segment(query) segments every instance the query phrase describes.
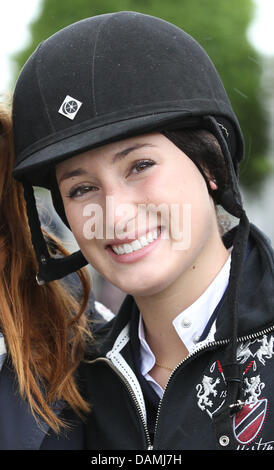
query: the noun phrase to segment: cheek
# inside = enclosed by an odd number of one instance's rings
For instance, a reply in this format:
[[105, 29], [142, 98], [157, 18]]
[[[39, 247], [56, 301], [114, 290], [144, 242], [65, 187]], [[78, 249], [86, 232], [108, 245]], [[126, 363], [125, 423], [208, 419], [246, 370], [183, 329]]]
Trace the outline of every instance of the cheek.
[[153, 202], [159, 198], [160, 193], [160, 189], [163, 183], [161, 181], [162, 177], [160, 172], [155, 171], [152, 175], [148, 178], [143, 179], [138, 186], [138, 199], [142, 200], [144, 202]]
[[203, 239], [207, 237], [210, 230], [211, 230], [214, 212], [204, 179], [195, 167], [193, 171], [187, 172], [182, 170], [171, 172], [162, 181], [161, 199], [177, 209], [173, 212], [170, 210], [169, 227], [170, 238], [176, 241], [189, 240], [192, 247], [197, 246]]
[[184, 192], [184, 183], [183, 179], [180, 174], [176, 173], [172, 168], [167, 167], [164, 171], [160, 170], [156, 171], [148, 178], [142, 181], [141, 186], [141, 192], [143, 196], [147, 202], [155, 203], [163, 203], [178, 202]]
[[101, 258], [97, 259], [97, 243], [95, 237], [90, 235], [92, 227], [90, 223], [91, 217], [83, 217], [83, 212], [84, 208], [74, 207], [69, 209], [67, 207], [66, 213], [68, 221], [70, 225], [71, 230], [78, 245], [83, 254], [90, 264], [94, 266], [97, 270], [97, 265]]
[[148, 180], [143, 183], [142, 187], [142, 191], [146, 198], [147, 202], [158, 204], [177, 204], [181, 207], [185, 204], [190, 204], [193, 212], [202, 212], [208, 204], [209, 199], [206, 185], [203, 178], [196, 168], [186, 171], [186, 168], [181, 168], [179, 164], [179, 168], [174, 166], [168, 167], [165, 172], [161, 171], [156, 172]]
[[186, 168], [180, 160], [177, 166], [174, 165], [166, 166], [165, 171], [158, 171], [153, 173], [153, 175], [142, 183], [142, 193], [147, 204], [152, 204], [156, 207], [164, 207], [167, 209], [158, 211], [161, 218], [161, 225], [167, 229], [165, 236], [170, 236], [171, 239], [182, 240], [180, 239], [187, 236], [195, 239], [203, 232], [207, 232], [207, 226], [209, 225], [211, 208], [210, 200], [205, 182], [203, 178], [195, 167]]
[[65, 204], [64, 206], [67, 219], [69, 223], [72, 232], [77, 241], [78, 242], [83, 239], [84, 239], [83, 230], [84, 224], [86, 219], [83, 215], [83, 213], [84, 207], [73, 204]]
[[[100, 229], [101, 217], [97, 215], [93, 212], [87, 216], [83, 215], [85, 213], [86, 203], [81, 204], [74, 204], [68, 205], [65, 208], [66, 215], [72, 232], [79, 247], [85, 257], [91, 265], [101, 273], [102, 254], [105, 252], [101, 242], [104, 237], [100, 235]], [[94, 231], [97, 226], [98, 232]]]

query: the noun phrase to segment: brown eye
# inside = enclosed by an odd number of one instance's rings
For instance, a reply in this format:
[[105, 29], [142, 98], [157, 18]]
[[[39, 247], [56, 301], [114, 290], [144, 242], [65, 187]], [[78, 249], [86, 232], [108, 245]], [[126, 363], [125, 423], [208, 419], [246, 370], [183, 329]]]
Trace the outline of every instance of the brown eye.
[[144, 160], [137, 162], [132, 168], [132, 172], [136, 174], [136, 173], [140, 173], [147, 169], [155, 164], [155, 162], [151, 160]]
[[98, 190], [98, 188], [94, 186], [86, 185], [82, 185], [75, 188], [71, 189], [68, 195], [68, 197], [73, 198], [81, 197], [82, 196], [89, 192], [93, 192]]

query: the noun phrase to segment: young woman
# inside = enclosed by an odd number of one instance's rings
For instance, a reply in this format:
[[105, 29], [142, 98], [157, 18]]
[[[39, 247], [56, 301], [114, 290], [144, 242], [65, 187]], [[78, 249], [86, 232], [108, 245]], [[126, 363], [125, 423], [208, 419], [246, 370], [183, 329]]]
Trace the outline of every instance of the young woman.
[[[82, 287], [83, 300], [80, 306], [75, 297], [57, 282], [39, 286], [35, 279], [37, 263], [33, 249], [27, 219], [24, 197], [21, 185], [12, 178], [13, 152], [11, 118], [7, 109], [1, 104], [0, 115], [0, 209], [1, 217], [0, 240], [1, 279], [0, 302], [0, 450], [23, 449], [83, 449], [83, 439], [82, 418], [89, 410], [89, 405], [82, 397], [75, 372], [84, 355], [88, 325], [84, 313], [89, 295], [89, 284], [87, 275], [79, 270], [79, 283]], [[44, 233], [55, 252], [64, 255], [65, 251], [52, 237]]]
[[[24, 185], [34, 245], [39, 263], [39, 276], [46, 281], [63, 275], [89, 262], [107, 279], [128, 294], [116, 318], [97, 333], [98, 352], [87, 369], [88, 395], [93, 407], [86, 428], [88, 449], [216, 449], [259, 448], [274, 441], [272, 419], [267, 413], [273, 397], [273, 333], [274, 329], [273, 252], [265, 237], [249, 222], [242, 206], [237, 177], [237, 166], [243, 155], [243, 140], [239, 125], [217, 72], [207, 55], [194, 39], [176, 27], [160, 19], [132, 12], [120, 12], [86, 19], [63, 29], [41, 44], [24, 67], [16, 86], [13, 109], [16, 155], [14, 174]], [[32, 185], [50, 188], [57, 213], [74, 233], [81, 250], [61, 261], [52, 260], [43, 241], [36, 219], [35, 201], [32, 194]], [[218, 204], [240, 221], [235, 228], [221, 237], [216, 210]]]

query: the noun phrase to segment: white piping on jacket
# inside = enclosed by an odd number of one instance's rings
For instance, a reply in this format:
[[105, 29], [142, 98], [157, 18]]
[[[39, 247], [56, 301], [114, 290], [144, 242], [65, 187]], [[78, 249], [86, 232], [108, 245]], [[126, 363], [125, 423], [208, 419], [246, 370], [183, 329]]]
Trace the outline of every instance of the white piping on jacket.
[[145, 421], [147, 421], [146, 414], [146, 410], [145, 403], [141, 387], [137, 378], [133, 371], [123, 357], [120, 352], [129, 341], [129, 324], [127, 324], [121, 332], [117, 338], [112, 348], [106, 355], [106, 356], [115, 366], [125, 378], [131, 387], [137, 400], [144, 417]]

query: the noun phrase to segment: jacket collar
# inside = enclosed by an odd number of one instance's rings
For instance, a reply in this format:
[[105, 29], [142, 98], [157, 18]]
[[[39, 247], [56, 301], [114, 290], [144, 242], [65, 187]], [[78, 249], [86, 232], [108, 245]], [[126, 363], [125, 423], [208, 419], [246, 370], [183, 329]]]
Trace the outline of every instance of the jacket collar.
[[[274, 255], [273, 250], [268, 240], [262, 232], [253, 225], [251, 226], [248, 252], [245, 261], [242, 278], [240, 281], [240, 293], [238, 305], [238, 336], [240, 337], [264, 330], [265, 329], [274, 326]], [[216, 325], [217, 329], [216, 338], [217, 340], [226, 338], [229, 327], [230, 318], [227, 306], [227, 290], [221, 303]]]

